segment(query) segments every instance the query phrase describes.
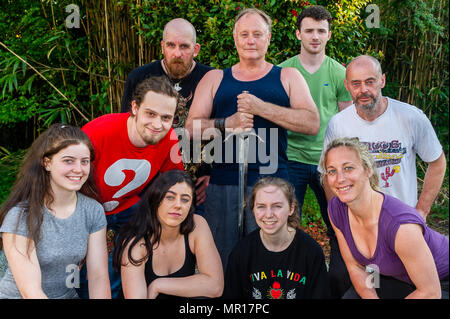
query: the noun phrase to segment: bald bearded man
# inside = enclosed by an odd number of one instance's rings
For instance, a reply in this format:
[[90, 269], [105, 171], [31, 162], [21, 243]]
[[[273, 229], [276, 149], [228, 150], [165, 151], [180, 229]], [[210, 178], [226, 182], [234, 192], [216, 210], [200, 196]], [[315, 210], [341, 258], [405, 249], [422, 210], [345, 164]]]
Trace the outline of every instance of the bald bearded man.
[[[200, 44], [196, 42], [196, 31], [193, 25], [185, 19], [177, 18], [168, 22], [165, 26], [161, 43], [161, 49], [164, 58], [136, 68], [129, 75], [127, 79], [122, 100], [121, 112], [128, 112], [130, 109], [133, 93], [138, 83], [151, 76], [167, 76], [184, 100], [187, 111], [192, 102], [196, 86], [206, 72], [214, 68], [200, 63], [194, 59], [198, 54], [200, 50]], [[177, 125], [177, 118], [173, 123]]]

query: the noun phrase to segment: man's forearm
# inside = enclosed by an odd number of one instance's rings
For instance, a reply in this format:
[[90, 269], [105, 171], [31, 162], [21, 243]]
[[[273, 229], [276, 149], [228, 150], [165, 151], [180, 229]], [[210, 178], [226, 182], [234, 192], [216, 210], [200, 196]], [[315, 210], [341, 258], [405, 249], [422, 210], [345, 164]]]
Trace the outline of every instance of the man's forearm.
[[428, 163], [428, 167], [424, 179], [422, 190], [417, 203], [416, 208], [422, 215], [425, 220], [429, 213], [432, 205], [438, 194], [441, 188], [445, 173], [446, 169], [446, 159], [444, 153], [436, 160], [432, 162]]
[[319, 116], [315, 112], [305, 109], [296, 109], [284, 107], [279, 106], [271, 103], [265, 102], [258, 115], [290, 131], [303, 134], [310, 135], [317, 135], [320, 125], [319, 120]]
[[186, 122], [185, 128], [188, 132], [190, 134], [190, 138], [192, 139], [199, 140], [207, 140], [211, 139], [211, 138], [210, 134], [203, 134], [205, 130], [210, 129], [214, 129], [215, 127], [214, 125], [215, 119], [199, 119], [197, 118]]

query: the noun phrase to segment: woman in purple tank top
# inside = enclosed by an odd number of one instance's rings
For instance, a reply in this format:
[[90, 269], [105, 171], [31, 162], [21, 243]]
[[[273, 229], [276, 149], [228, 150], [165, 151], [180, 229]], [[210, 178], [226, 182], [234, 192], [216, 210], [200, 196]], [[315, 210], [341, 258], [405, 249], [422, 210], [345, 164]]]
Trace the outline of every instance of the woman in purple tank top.
[[350, 276], [353, 286], [342, 298], [448, 298], [449, 248], [449, 238], [430, 229], [417, 211], [399, 200], [378, 191], [378, 178], [372, 155], [368, 152], [367, 147], [356, 138], [343, 138], [335, 140], [329, 144], [320, 164], [323, 172], [322, 179], [326, 179], [330, 188], [336, 195], [328, 204], [329, 216], [337, 237], [340, 250]]

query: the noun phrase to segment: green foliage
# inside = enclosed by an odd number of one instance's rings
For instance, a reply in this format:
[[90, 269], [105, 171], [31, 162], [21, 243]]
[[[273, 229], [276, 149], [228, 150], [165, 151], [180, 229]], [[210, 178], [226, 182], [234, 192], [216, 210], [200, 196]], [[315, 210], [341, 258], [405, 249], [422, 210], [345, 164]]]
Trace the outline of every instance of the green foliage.
[[302, 211], [302, 226], [307, 227], [310, 223], [317, 224], [321, 224], [325, 225], [321, 215], [320, 208], [314, 193], [310, 187], [307, 187], [304, 200]]
[[237, 53], [235, 49], [232, 31], [235, 17], [241, 8], [255, 7], [267, 12], [273, 21], [271, 43], [266, 57], [269, 62], [277, 64], [299, 53], [300, 45], [295, 35], [296, 25], [296, 16], [307, 6], [311, 4], [320, 4], [326, 6], [335, 17], [332, 24], [333, 36], [329, 44], [329, 55], [341, 62], [346, 62], [350, 57], [365, 52], [364, 44], [368, 33], [364, 30], [363, 22], [359, 16], [361, 8], [365, 6], [369, 1], [365, 0], [351, 1], [300, 1], [296, 0], [236, 1], [229, 0], [219, 1], [182, 1], [176, 2], [161, 0], [144, 2], [141, 6], [130, 1], [131, 14], [135, 21], [140, 21], [140, 27], [136, 22], [135, 27], [148, 43], [159, 43], [162, 38], [163, 27], [167, 22], [175, 17], [181, 17], [190, 21], [197, 29], [197, 41], [202, 45], [198, 58], [202, 62], [218, 68], [227, 68], [238, 62]]
[[[192, 22], [197, 30], [198, 42], [202, 45], [198, 60], [217, 68], [226, 68], [238, 62], [232, 32], [235, 17], [241, 8], [254, 7], [264, 10], [273, 19], [271, 44], [267, 54], [267, 61], [277, 64], [299, 53], [300, 44], [295, 35], [296, 17], [306, 6], [317, 4], [325, 6], [334, 17], [331, 28], [332, 36], [327, 46], [327, 55], [342, 63], [347, 63], [358, 54], [371, 54], [381, 59], [387, 76], [387, 84], [383, 94], [396, 98], [403, 91], [411, 92], [415, 104], [428, 115], [447, 154], [449, 133], [449, 96], [448, 67], [449, 43], [448, 38], [449, 2], [438, 0], [377, 0], [376, 4], [381, 8], [381, 27], [376, 29], [367, 29], [364, 22], [367, 15], [364, 9], [371, 0], [245, 0], [240, 1], [224, 0], [176, 1], [162, 0], [140, 1], [141, 5], [132, 0], [108, 0], [108, 4], [120, 9], [118, 14], [131, 18], [132, 27], [148, 44], [159, 47], [164, 25], [174, 17], [182, 17]], [[102, 31], [85, 34], [86, 29], [67, 29], [64, 22], [67, 15], [65, 8], [73, 0], [2, 0], [0, 4], [0, 41], [10, 50], [16, 53], [20, 59], [2, 46], [0, 50], [0, 124], [2, 128], [29, 121], [36, 124], [36, 134], [55, 121], [66, 122], [76, 125], [82, 125], [84, 120], [68, 101], [69, 99], [86, 117], [93, 118], [112, 110], [108, 94], [112, 82], [107, 81], [107, 62], [103, 52], [93, 52], [89, 50], [89, 42]], [[420, 55], [432, 61], [443, 61], [441, 66], [425, 85], [419, 85], [403, 76], [398, 76], [399, 69], [405, 66], [413, 68], [417, 62], [413, 60], [411, 52], [417, 52], [419, 45], [423, 45]], [[112, 81], [128, 73], [136, 61], [112, 66]], [[102, 14], [97, 11], [90, 25], [104, 25]], [[81, 15], [86, 23], [86, 8], [89, 1], [81, 0], [79, 4]], [[448, 208], [448, 172], [444, 182], [447, 193], [447, 203], [443, 202]], [[321, 219], [315, 206], [311, 215], [313, 219]], [[10, 173], [8, 164], [2, 162], [0, 167]], [[8, 181], [0, 180], [0, 187], [7, 187]], [[96, 57], [96, 64], [89, 57], [89, 52]], [[50, 86], [49, 82], [61, 91], [63, 96]], [[12, 176], [0, 171], [1, 178]], [[126, 41], [120, 43], [115, 39], [120, 50]], [[101, 42], [105, 40], [100, 35], [95, 41]], [[378, 43], [387, 43], [384, 47], [378, 47]], [[99, 43], [100, 48], [105, 47], [105, 43]]]
[[372, 54], [366, 44], [369, 37], [369, 33], [365, 27], [364, 13], [364, 9], [370, 1], [362, 1], [342, 0], [334, 2], [326, 7], [334, 18], [332, 25], [332, 37], [327, 45], [328, 50], [327, 54], [337, 60], [346, 64], [351, 61], [352, 58], [362, 54]]
[[25, 154], [25, 150], [21, 150], [14, 152], [10, 152], [4, 148], [0, 147], [0, 203], [4, 203], [3, 202], [9, 194], [11, 186], [12, 186], [16, 178], [20, 164]]
[[[69, 101], [79, 109], [85, 115], [90, 114], [89, 78], [86, 70], [90, 68], [87, 62], [88, 58], [87, 37], [81, 29], [67, 29], [65, 23], [66, 16], [65, 7], [74, 1], [67, 0], [54, 2], [33, 0], [33, 1], [18, 0], [14, 1], [2, 1], [0, 5], [0, 27], [1, 41], [8, 49], [0, 49], [0, 88], [1, 92], [0, 99], [2, 106], [0, 110], [0, 124], [9, 125], [26, 121], [34, 117], [38, 126], [38, 133], [54, 122], [68, 122], [75, 124], [82, 122], [80, 114], [70, 105]], [[62, 94], [52, 87], [50, 83], [59, 90]], [[95, 116], [103, 114], [98, 111]]]

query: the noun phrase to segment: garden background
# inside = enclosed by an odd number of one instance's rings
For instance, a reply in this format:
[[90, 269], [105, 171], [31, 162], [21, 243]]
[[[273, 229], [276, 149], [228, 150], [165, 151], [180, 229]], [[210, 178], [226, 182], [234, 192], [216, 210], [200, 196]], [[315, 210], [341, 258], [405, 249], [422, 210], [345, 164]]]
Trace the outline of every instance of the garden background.
[[[109, 112], [119, 112], [122, 94], [127, 75], [134, 67], [162, 58], [159, 45], [164, 24], [174, 17], [182, 17], [193, 23], [197, 30], [197, 40], [201, 45], [198, 61], [219, 68], [227, 68], [238, 61], [231, 32], [234, 18], [241, 8], [254, 6], [267, 12], [273, 19], [272, 39], [267, 56], [269, 62], [277, 64], [298, 53], [300, 45], [295, 36], [296, 17], [306, 5], [317, 4], [325, 6], [333, 16], [332, 37], [327, 46], [327, 55], [346, 65], [356, 55], [369, 54], [378, 58], [388, 79], [383, 94], [417, 106], [425, 112], [430, 119], [444, 148], [448, 164], [449, 102], [449, 42], [448, 34], [449, 2], [445, 0], [385, 0], [373, 1], [361, 0], [313, 1], [283, 0], [239, 1], [223, 0], [176, 1], [84, 0], [0, 0], [0, 204], [4, 201], [16, 176], [18, 166], [26, 150], [38, 135], [54, 122], [62, 122], [80, 126], [96, 117]], [[303, 227], [327, 250], [327, 241], [318, 206], [310, 189], [306, 197]], [[448, 234], [449, 180], [447, 170], [443, 186], [430, 214], [428, 224], [442, 233]], [[426, 166], [418, 161], [418, 181], [421, 186]], [[76, 12], [73, 5], [79, 8], [79, 26]]]

